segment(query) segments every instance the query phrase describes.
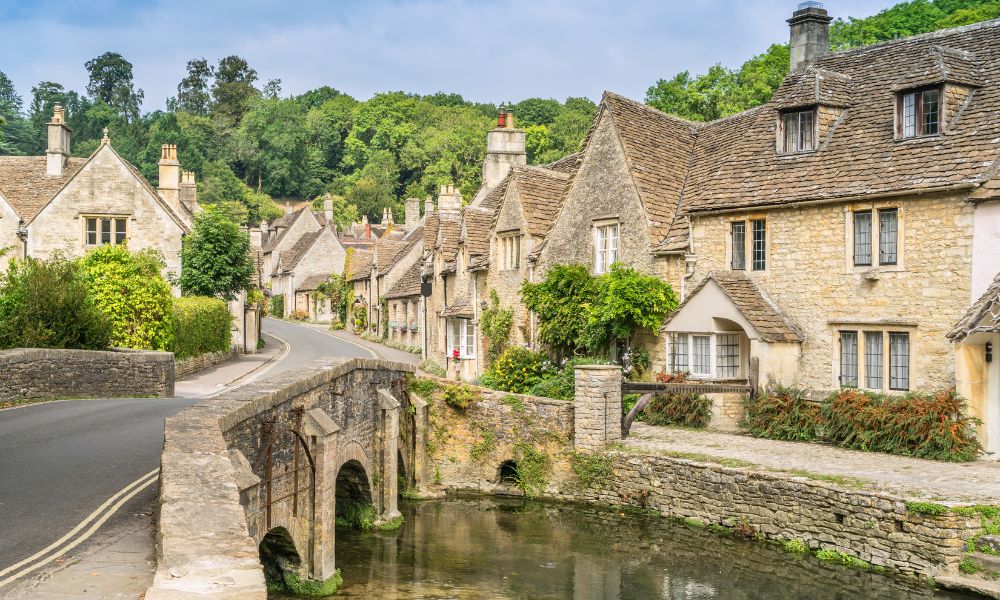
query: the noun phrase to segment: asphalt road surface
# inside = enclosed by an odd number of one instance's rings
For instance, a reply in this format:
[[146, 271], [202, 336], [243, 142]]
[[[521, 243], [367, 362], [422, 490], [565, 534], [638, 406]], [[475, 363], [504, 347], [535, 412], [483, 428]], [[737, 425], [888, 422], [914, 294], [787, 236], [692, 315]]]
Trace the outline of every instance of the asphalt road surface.
[[[64, 536], [118, 492], [159, 466], [164, 418], [198, 402], [198, 398], [178, 399], [109, 399], [64, 401], [34, 404], [0, 411], [0, 571], [33, 555]], [[289, 344], [290, 351], [269, 369], [266, 376], [291, 369], [322, 357], [372, 357], [371, 351], [316, 329], [267, 318], [263, 330]], [[142, 496], [154, 494], [154, 482], [143, 485]]]

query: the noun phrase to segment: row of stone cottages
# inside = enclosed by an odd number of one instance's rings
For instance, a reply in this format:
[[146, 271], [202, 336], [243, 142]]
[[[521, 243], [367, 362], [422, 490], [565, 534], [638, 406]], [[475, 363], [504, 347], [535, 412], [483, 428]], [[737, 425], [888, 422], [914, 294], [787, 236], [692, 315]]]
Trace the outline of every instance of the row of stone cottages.
[[536, 323], [518, 299], [521, 282], [539, 280], [553, 264], [581, 263], [602, 274], [615, 261], [669, 281], [684, 302], [659, 331], [644, 336], [657, 370], [686, 371], [703, 380], [746, 380], [752, 356], [759, 365], [759, 385], [774, 381], [821, 391], [848, 385], [888, 393], [957, 387], [985, 423], [980, 434], [990, 452], [1000, 450], [1000, 328], [1000, 181], [997, 177], [1000, 136], [1000, 20], [839, 52], [827, 52], [828, 15], [822, 8], [805, 7], [791, 17], [792, 70], [768, 104], [709, 123], [692, 123], [607, 92], [580, 153], [546, 166], [525, 166], [524, 134], [505, 113], [489, 134], [482, 188], [468, 204], [448, 185], [420, 219], [415, 199], [407, 205], [409, 227], [381, 236], [370, 250], [354, 252], [347, 268], [357, 296], [352, 313], [365, 312], [369, 329], [410, 347], [445, 366], [450, 376], [474, 381], [486, 368], [479, 319], [491, 290], [515, 313], [513, 343], [532, 345]]
[[[64, 108], [57, 103], [46, 127], [47, 145], [44, 156], [0, 156], [0, 271], [5, 270], [9, 259], [35, 258], [47, 259], [57, 252], [70, 256], [80, 256], [101, 245], [127, 243], [132, 250], [155, 249], [165, 260], [165, 275], [176, 276], [180, 274], [182, 238], [191, 230], [195, 213], [199, 210], [194, 173], [181, 170], [175, 145], [163, 144], [156, 188], [138, 170], [115, 151], [105, 129], [103, 138], [95, 151], [87, 158], [71, 157], [71, 129], [67, 126]], [[256, 311], [241, 299], [229, 304], [234, 316], [233, 345], [251, 352], [256, 350], [257, 330]]]

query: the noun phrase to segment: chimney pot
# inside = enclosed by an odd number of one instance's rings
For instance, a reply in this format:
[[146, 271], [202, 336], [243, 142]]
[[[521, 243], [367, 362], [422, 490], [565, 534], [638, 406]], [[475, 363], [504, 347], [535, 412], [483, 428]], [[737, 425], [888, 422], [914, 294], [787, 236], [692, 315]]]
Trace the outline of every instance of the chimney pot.
[[813, 64], [821, 56], [829, 51], [829, 24], [833, 19], [823, 7], [822, 3], [810, 0], [799, 4], [797, 9], [788, 21], [790, 28], [790, 66], [791, 72], [799, 71]]

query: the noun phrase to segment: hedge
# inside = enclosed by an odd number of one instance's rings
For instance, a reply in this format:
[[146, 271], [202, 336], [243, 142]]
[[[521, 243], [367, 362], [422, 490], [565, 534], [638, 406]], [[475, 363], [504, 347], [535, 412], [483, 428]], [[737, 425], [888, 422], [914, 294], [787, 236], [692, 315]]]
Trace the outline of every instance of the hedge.
[[175, 342], [173, 348], [176, 359], [181, 359], [196, 356], [204, 353], [226, 351], [231, 348], [231, 328], [232, 316], [226, 302], [217, 298], [203, 297], [183, 297], [174, 299], [173, 308], [175, 319]]

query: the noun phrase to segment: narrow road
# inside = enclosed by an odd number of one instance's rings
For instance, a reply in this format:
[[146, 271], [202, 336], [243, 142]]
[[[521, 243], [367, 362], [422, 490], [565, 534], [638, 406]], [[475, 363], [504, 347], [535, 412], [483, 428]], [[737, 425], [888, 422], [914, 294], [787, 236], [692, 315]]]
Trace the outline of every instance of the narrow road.
[[[44, 557], [33, 558], [24, 565], [3, 574], [6, 569], [34, 555], [63, 537], [89, 516], [111, 515], [112, 506], [102, 507], [107, 500], [158, 467], [162, 441], [164, 419], [201, 400], [197, 397], [166, 399], [94, 399], [33, 404], [0, 411], [0, 583]], [[373, 357], [372, 351], [316, 329], [267, 318], [263, 330], [289, 345], [289, 351], [277, 363], [268, 366], [264, 377], [288, 370], [322, 357]], [[156, 483], [154, 478], [139, 485], [135, 490], [138, 494], [128, 505], [151, 501], [155, 497]]]

